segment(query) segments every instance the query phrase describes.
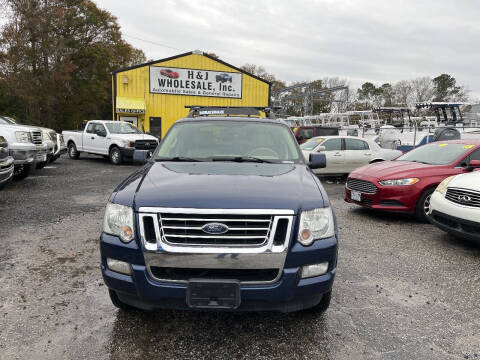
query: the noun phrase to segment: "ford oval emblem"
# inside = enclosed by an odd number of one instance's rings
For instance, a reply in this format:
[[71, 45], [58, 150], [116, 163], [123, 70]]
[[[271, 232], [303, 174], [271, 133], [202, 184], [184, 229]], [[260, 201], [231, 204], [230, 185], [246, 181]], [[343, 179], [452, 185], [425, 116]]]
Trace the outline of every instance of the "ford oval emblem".
[[202, 226], [201, 230], [206, 233], [211, 234], [218, 235], [226, 233], [229, 229], [227, 225], [220, 223], [208, 223], [203, 226]]

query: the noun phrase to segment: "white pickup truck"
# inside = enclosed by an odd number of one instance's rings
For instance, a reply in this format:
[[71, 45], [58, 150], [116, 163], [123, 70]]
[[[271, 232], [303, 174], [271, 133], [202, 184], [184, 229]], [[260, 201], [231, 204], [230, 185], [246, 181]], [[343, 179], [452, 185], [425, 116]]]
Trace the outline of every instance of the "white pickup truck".
[[151, 155], [158, 145], [158, 140], [153, 136], [144, 134], [129, 122], [100, 120], [90, 120], [83, 131], [63, 131], [62, 134], [67, 145], [69, 157], [77, 160], [81, 152], [100, 155], [108, 157], [113, 164], [117, 165], [127, 160], [140, 161], [144, 161]]

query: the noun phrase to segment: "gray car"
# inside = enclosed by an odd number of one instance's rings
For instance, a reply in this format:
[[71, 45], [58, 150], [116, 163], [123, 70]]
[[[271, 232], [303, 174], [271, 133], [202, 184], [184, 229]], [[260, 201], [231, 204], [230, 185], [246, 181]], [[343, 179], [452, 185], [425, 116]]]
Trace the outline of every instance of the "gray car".
[[11, 180], [13, 176], [14, 168], [14, 161], [13, 157], [9, 155], [9, 151], [8, 144], [6, 140], [3, 136], [0, 136], [0, 189], [6, 186]]

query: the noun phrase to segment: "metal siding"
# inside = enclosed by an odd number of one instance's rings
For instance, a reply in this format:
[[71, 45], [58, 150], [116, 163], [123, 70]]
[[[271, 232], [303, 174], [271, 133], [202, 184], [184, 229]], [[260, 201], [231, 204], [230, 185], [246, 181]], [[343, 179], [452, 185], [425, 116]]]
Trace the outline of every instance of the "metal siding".
[[[116, 73], [117, 79], [117, 97], [126, 97], [145, 98], [145, 103], [146, 111], [144, 116], [145, 122], [145, 131], [149, 131], [149, 117], [162, 117], [162, 138], [176, 120], [185, 117], [188, 113], [188, 109], [185, 109], [185, 105], [228, 106], [268, 106], [269, 84], [242, 73], [242, 99], [238, 99], [192, 96], [177, 95], [149, 94], [149, 65], [142, 67], [125, 71], [120, 73]], [[233, 72], [238, 72], [237, 70], [215, 61], [207, 57], [197, 54], [194, 54], [155, 64], [154, 66], [163, 66]], [[123, 84], [123, 77], [128, 76], [128, 84]], [[140, 127], [142, 123], [142, 115], [138, 115]]]

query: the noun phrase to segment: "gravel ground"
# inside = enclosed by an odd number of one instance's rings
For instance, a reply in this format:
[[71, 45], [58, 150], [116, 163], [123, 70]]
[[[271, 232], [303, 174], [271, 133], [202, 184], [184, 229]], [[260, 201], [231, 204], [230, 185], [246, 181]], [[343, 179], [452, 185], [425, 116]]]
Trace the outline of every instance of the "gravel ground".
[[373, 213], [343, 202], [343, 184], [325, 184], [338, 216], [341, 236], [338, 269], [331, 306], [325, 315], [265, 313], [213, 313], [162, 311], [151, 313], [122, 313], [111, 305], [100, 274], [98, 242], [105, 202], [113, 188], [137, 166], [131, 165], [114, 167], [102, 158], [82, 156], [78, 162], [63, 158], [21, 182], [14, 183], [0, 193], [0, 325], [0, 359], [48, 358], [151, 359], [207, 358], [302, 359], [480, 359], [480, 301], [479, 280], [480, 248], [452, 238], [431, 225], [418, 223], [408, 216]]

